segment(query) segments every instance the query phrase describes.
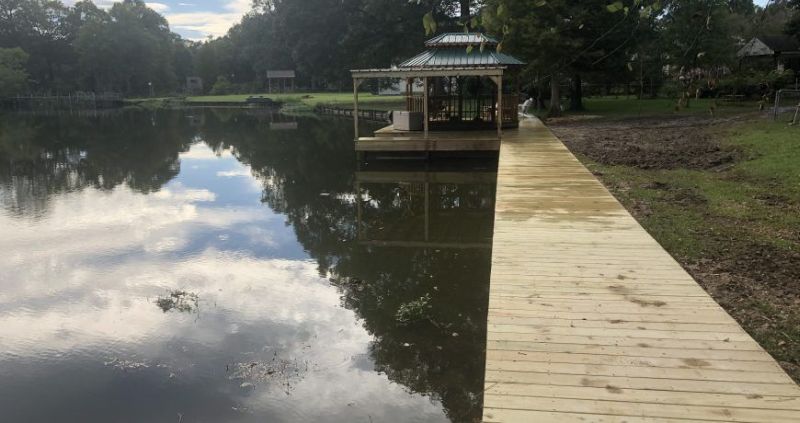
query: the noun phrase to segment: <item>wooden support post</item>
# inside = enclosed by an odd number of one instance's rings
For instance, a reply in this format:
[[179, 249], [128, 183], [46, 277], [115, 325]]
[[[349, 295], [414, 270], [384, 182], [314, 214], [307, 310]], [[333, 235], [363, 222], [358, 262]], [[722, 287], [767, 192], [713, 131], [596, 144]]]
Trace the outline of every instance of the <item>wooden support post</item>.
[[498, 137], [502, 136], [503, 112], [503, 85], [502, 76], [498, 76], [497, 79], [498, 98], [497, 119], [498, 120], [497, 127]]
[[429, 230], [430, 226], [430, 183], [426, 181], [424, 184], [424, 241], [429, 242], [430, 232]]
[[353, 112], [354, 122], [354, 131], [355, 141], [358, 141], [359, 137], [358, 116], [358, 90], [361, 80], [354, 77], [353, 83], [354, 91], [354, 108]]
[[356, 185], [356, 193], [357, 215], [357, 240], [365, 240], [362, 224], [363, 218], [362, 204], [363, 200], [361, 190], [361, 184], [357, 180]]
[[498, 137], [502, 137], [502, 128], [503, 112], [502, 114], [503, 106], [503, 100], [502, 91], [503, 93], [502, 75], [498, 76], [492, 76], [491, 79], [496, 85], [498, 91], [497, 100], [497, 104], [495, 118], [497, 121], [497, 129]]
[[424, 137], [428, 139], [429, 125], [429, 78], [424, 76], [423, 81], [424, 88], [423, 97], [424, 132]]

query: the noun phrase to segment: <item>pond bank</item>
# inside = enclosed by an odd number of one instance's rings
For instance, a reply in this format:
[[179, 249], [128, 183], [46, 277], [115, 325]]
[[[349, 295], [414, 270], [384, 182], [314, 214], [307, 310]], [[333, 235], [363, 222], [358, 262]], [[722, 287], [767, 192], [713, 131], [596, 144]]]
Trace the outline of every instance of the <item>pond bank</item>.
[[[131, 106], [149, 109], [169, 109], [191, 107], [200, 107], [211, 105], [218, 107], [249, 107], [246, 100], [251, 97], [259, 97], [268, 98], [282, 104], [281, 111], [287, 111], [291, 113], [304, 112], [311, 112], [318, 106], [327, 106], [341, 108], [351, 108], [353, 103], [353, 93], [343, 93], [317, 92], [315, 93], [280, 93], [266, 94], [262, 93], [252, 94], [215, 95], [205, 96], [147, 98], [127, 99], [125, 103]], [[403, 106], [403, 98], [399, 96], [380, 96], [367, 93], [359, 93], [359, 99], [365, 109], [382, 110], [392, 110]]]

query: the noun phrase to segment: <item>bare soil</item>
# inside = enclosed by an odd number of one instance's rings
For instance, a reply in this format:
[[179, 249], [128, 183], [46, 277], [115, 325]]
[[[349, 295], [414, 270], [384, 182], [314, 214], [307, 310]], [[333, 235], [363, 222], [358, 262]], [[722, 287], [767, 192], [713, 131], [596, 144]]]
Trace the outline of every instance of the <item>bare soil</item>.
[[715, 137], [708, 133], [707, 128], [728, 124], [743, 117], [713, 120], [703, 117], [688, 117], [654, 118], [650, 117], [609, 120], [592, 120], [552, 119], [548, 124], [573, 152], [583, 155], [597, 162], [609, 165], [624, 165], [647, 169], [673, 169], [678, 168], [701, 169], [718, 169], [738, 159], [739, 153], [735, 149], [723, 148]]
[[[778, 361], [794, 380], [800, 383], [800, 248], [780, 248], [755, 241], [748, 234], [765, 228], [746, 221], [735, 221], [715, 214], [705, 206], [706, 199], [692, 188], [677, 187], [654, 176], [644, 188], [665, 191], [659, 200], [649, 200], [632, 196], [628, 189], [633, 182], [611, 178], [599, 172], [600, 178], [638, 220], [647, 228], [647, 218], [658, 212], [658, 205], [652, 201], [664, 201], [701, 210], [705, 221], [703, 227], [697, 228], [696, 239], [711, 240], [715, 248], [701, 257], [684, 257], [671, 253], [720, 305]], [[603, 165], [621, 165], [650, 170], [685, 168], [719, 173], [721, 178], [743, 178], [734, 171], [727, 172], [738, 160], [746, 160], [742, 151], [724, 145], [725, 127], [735, 122], [754, 118], [746, 115], [723, 119], [711, 119], [704, 117], [575, 120], [570, 118], [548, 121], [548, 125], [564, 142], [572, 152]], [[800, 213], [800, 205], [788, 198], [771, 192], [769, 182], [758, 181], [764, 188], [753, 198], [769, 208], [771, 214]], [[800, 231], [767, 234], [795, 246], [800, 246]]]

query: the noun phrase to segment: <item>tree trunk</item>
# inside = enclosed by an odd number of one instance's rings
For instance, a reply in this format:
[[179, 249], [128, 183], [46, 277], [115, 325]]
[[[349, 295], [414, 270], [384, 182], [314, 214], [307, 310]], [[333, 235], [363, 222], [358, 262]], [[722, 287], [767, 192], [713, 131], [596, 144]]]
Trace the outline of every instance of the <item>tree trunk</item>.
[[464, 23], [468, 23], [471, 17], [471, 13], [470, 8], [471, 4], [471, 0], [459, 0], [460, 4], [460, 20]]
[[559, 78], [555, 75], [553, 75], [550, 82], [551, 90], [550, 106], [548, 112], [548, 117], [554, 117], [561, 116], [561, 108]]
[[582, 101], [582, 82], [580, 74], [576, 73], [572, 79], [572, 91], [570, 101], [570, 111], [580, 111], [585, 110]]

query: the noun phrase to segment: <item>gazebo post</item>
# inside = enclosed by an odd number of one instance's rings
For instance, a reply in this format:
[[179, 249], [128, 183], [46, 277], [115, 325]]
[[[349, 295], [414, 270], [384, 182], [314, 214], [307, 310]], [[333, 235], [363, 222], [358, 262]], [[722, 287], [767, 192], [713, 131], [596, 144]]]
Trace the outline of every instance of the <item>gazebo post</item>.
[[498, 122], [497, 125], [497, 129], [498, 137], [502, 136], [503, 111], [503, 86], [502, 75], [497, 77], [498, 100], [497, 117]]
[[496, 84], [497, 90], [497, 104], [494, 108], [496, 113], [495, 118], [497, 121], [497, 131], [498, 137], [502, 137], [503, 105], [503, 92], [502, 73], [495, 76], [491, 76], [490, 79]]
[[354, 128], [355, 140], [358, 141], [359, 137], [358, 117], [359, 113], [358, 102], [358, 90], [361, 80], [358, 78], [353, 78], [354, 100], [354, 108], [353, 112], [354, 122]]
[[424, 137], [428, 139], [429, 125], [429, 79], [426, 75], [423, 79], [424, 83], [423, 101], [424, 129]]

